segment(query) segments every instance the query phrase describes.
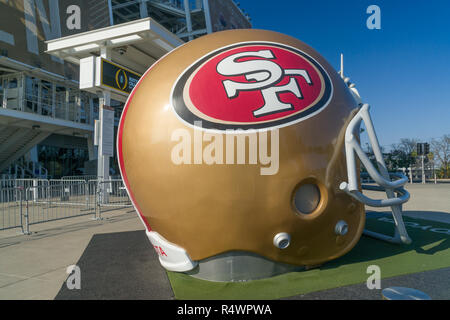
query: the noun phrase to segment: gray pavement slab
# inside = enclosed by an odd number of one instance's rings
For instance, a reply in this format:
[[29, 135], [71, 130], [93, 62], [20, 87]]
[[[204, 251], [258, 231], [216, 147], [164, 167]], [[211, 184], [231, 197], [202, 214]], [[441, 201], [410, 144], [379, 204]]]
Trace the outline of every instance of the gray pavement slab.
[[81, 289], [71, 289], [64, 283], [55, 299], [60, 300], [72, 300], [76, 299], [89, 300], [112, 300], [116, 299], [125, 300], [131, 299], [160, 300], [169, 300], [174, 298], [171, 286], [165, 271], [160, 265], [157, 254], [153, 249], [144, 231], [132, 231], [116, 233], [94, 235], [80, 259], [76, 264], [80, 269]]

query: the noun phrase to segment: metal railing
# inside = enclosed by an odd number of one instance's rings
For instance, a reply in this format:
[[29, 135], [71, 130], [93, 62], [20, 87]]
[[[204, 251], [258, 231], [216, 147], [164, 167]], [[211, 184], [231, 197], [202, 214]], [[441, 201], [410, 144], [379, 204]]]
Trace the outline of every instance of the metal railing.
[[93, 111], [95, 95], [81, 90], [67, 81], [61, 81], [54, 79], [41, 79], [28, 72], [20, 72], [0, 76], [0, 103], [3, 108], [36, 114], [43, 116], [65, 120], [80, 123], [93, 124], [94, 120]]
[[55, 180], [21, 179], [14, 182], [12, 187], [0, 188], [0, 230], [15, 228], [21, 228], [24, 234], [30, 234], [30, 225], [85, 215], [91, 215], [94, 220], [102, 219], [101, 214], [106, 211], [129, 207], [132, 205], [121, 179], [108, 180], [104, 181], [100, 180]]
[[23, 219], [24, 197], [24, 187], [9, 187], [7, 188], [0, 188], [0, 230], [15, 228], [20, 227], [23, 225], [22, 217]]
[[97, 197], [101, 207], [114, 207], [118, 206], [122, 207], [131, 206], [131, 202], [129, 198], [125, 187], [121, 179], [110, 179], [112, 180], [103, 181], [91, 180], [88, 182], [96, 182], [97, 184], [96, 192], [98, 193], [98, 197]]
[[33, 179], [29, 178], [27, 179], [6, 179], [0, 180], [0, 189], [21, 187], [26, 188], [34, 186], [47, 185], [48, 185], [49, 181], [50, 180], [44, 179]]
[[85, 180], [83, 181], [96, 180], [97, 178], [97, 176], [95, 175], [80, 175], [76, 176], [64, 176], [60, 179], [63, 180]]

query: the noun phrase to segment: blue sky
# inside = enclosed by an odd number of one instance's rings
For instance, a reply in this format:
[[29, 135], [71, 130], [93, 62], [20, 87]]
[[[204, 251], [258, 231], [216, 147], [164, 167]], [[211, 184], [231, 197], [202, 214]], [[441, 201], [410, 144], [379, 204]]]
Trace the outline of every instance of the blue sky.
[[[249, 14], [252, 19], [253, 28], [272, 30], [293, 36], [305, 42], [317, 50], [338, 70], [340, 63], [340, 52], [344, 53], [344, 73], [355, 83], [364, 101], [371, 105], [371, 113], [381, 145], [387, 147], [403, 138], [417, 138], [424, 142], [450, 133], [450, 0], [411, 1], [401, 0], [379, 1], [351, 0], [298, 0], [288, 1], [250, 0], [238, 0], [242, 9]], [[366, 20], [371, 15], [366, 13], [367, 7], [373, 4], [381, 8], [381, 30], [369, 30], [366, 26]]]

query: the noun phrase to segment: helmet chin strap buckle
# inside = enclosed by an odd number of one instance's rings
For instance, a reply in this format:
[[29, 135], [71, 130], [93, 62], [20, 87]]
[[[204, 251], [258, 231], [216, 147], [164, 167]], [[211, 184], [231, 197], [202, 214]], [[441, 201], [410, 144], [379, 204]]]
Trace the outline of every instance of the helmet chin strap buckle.
[[[395, 236], [390, 236], [368, 230], [363, 230], [365, 235], [393, 243], [406, 244], [410, 244], [412, 241], [407, 232], [402, 217], [402, 210], [401, 205], [409, 200], [410, 194], [403, 187], [408, 180], [406, 176], [399, 174], [391, 175], [399, 179], [392, 180], [389, 174], [382, 155], [374, 128], [370, 117], [368, 104], [363, 104], [361, 108], [350, 122], [346, 130], [345, 137], [345, 147], [348, 177], [348, 182], [342, 182], [339, 187], [343, 191], [366, 205], [374, 207], [390, 207], [395, 224]], [[355, 155], [357, 155], [361, 162], [367, 170], [369, 175], [379, 186], [367, 185], [362, 185], [362, 189], [374, 191], [381, 191], [386, 193], [388, 199], [373, 199], [368, 197], [359, 191], [358, 185], [359, 181], [357, 172]], [[358, 140], [360, 125], [362, 121], [364, 121], [372, 148], [377, 162], [378, 170], [376, 169], [362, 149]]]

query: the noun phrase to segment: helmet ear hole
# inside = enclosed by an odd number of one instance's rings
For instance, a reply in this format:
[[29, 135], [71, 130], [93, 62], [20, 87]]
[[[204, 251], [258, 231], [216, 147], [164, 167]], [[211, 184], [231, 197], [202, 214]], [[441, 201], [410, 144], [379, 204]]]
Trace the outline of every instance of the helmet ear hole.
[[317, 185], [311, 183], [307, 183], [299, 186], [296, 191], [294, 195], [294, 206], [300, 213], [305, 214], [310, 214], [316, 210], [319, 205], [321, 198], [320, 191]]

